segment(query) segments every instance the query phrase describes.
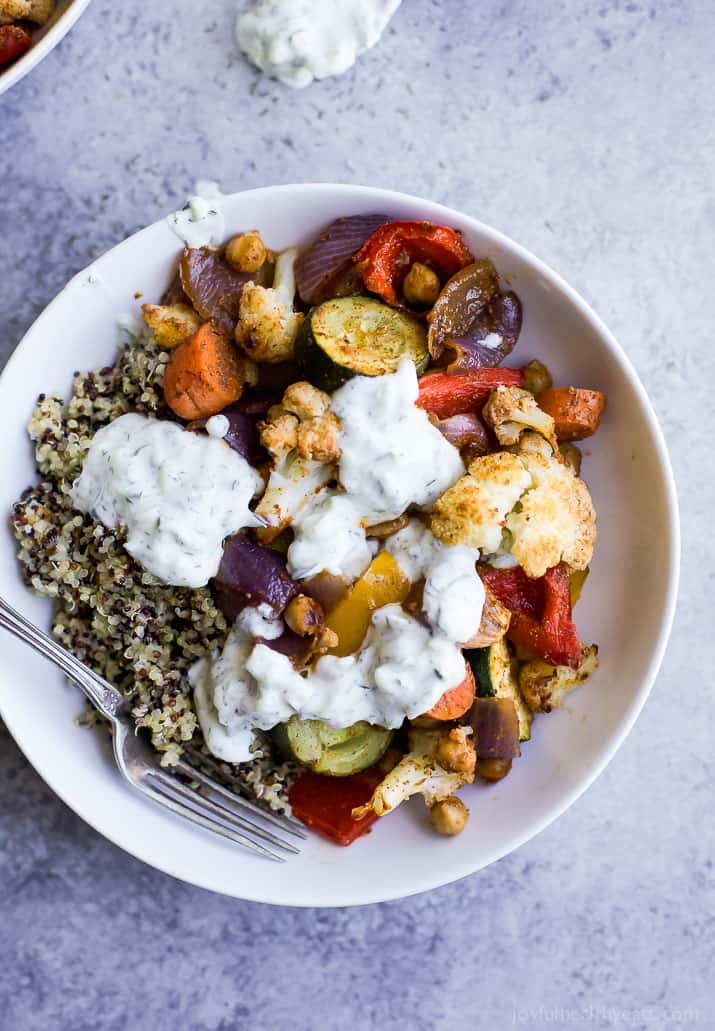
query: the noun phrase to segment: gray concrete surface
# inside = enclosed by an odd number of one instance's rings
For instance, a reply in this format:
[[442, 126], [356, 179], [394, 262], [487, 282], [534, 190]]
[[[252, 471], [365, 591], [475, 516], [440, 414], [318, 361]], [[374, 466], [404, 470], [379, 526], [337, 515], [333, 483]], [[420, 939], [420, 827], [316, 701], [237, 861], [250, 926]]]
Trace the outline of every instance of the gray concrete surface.
[[713, 279], [713, 44], [715, 16], [710, 0], [551, 0], [405, 1], [382, 43], [348, 75], [295, 94], [247, 68], [232, 44], [233, 0], [155, 4], [95, 0], [69, 37], [31, 75], [0, 101], [2, 192], [0, 361], [68, 278], [95, 255], [178, 203], [198, 176], [218, 178], [226, 192], [259, 184], [318, 179], [381, 184], [436, 198], [474, 213], [518, 239], [554, 266], [589, 299], [626, 346], [651, 395], [669, 440], [681, 495], [685, 546], [682, 592], [673, 639], [652, 697], [627, 743], [596, 785], [553, 827], [499, 864], [465, 881], [419, 898], [355, 911], [284, 911], [213, 897], [146, 868], [97, 836], [53, 796], [0, 728], [0, 1028], [10, 1031], [294, 1029], [577, 1027], [646, 1029], [713, 1028], [712, 768], [713, 488], [709, 419], [715, 364], [709, 306]]

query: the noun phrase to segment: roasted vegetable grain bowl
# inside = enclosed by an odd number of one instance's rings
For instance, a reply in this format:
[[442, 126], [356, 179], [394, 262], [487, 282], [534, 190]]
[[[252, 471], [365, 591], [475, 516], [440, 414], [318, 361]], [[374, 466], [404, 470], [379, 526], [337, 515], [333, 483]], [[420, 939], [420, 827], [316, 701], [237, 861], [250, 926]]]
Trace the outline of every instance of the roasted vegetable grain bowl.
[[[677, 577], [677, 516], [668, 461], [650, 406], [619, 347], [582, 300], [533, 256], [477, 222], [440, 206], [379, 190], [319, 185], [267, 189], [220, 199], [225, 221], [223, 240], [257, 226], [263, 242], [276, 256], [295, 246], [303, 253], [324, 227], [338, 217], [382, 213], [385, 222], [428, 223], [453, 229], [472, 260], [488, 260], [499, 275], [500, 339], [508, 338], [516, 297], [523, 317], [517, 345], [506, 361], [514, 369], [525, 369], [532, 358], [544, 363], [556, 385], [585, 387], [608, 396], [607, 413], [586, 453], [583, 470], [598, 518], [598, 544], [575, 616], [584, 653], [549, 657], [553, 664], [578, 666], [586, 674], [596, 665], [590, 642], [598, 642], [600, 669], [559, 708], [563, 686], [534, 675], [519, 684], [530, 701], [512, 747], [515, 757], [509, 775], [497, 783], [468, 784], [459, 792], [471, 815], [458, 837], [433, 833], [452, 829], [450, 807], [435, 821], [419, 797], [382, 816], [346, 850], [314, 834], [302, 857], [267, 875], [261, 864], [190, 830], [125, 792], [105, 758], [103, 736], [75, 725], [82, 706], [70, 688], [12, 642], [3, 640], [0, 705], [11, 731], [44, 778], [92, 825], [139, 857], [192, 882], [237, 896], [287, 904], [326, 905], [354, 904], [405, 895], [456, 879], [501, 856], [548, 824], [584, 790], [619, 745], [644, 702], [666, 642]], [[163, 404], [150, 370], [168, 359], [134, 347], [125, 352], [124, 367], [116, 371], [116, 320], [162, 298], [173, 276], [180, 244], [170, 224], [164, 220], [119, 246], [70, 283], [29, 332], [2, 377], [0, 393], [9, 460], [0, 473], [0, 485], [8, 508], [37, 478], [24, 429], [39, 394], [69, 398], [73, 369], [100, 369], [115, 382], [75, 380], [74, 425], [63, 427], [81, 438], [87, 417], [120, 384], [131, 400], [121, 409], [143, 419]], [[419, 269], [406, 284], [406, 272], [373, 253], [370, 267], [388, 272], [342, 300], [316, 298], [308, 314], [302, 305], [299, 348], [306, 381], [329, 396], [345, 427], [352, 383], [398, 375], [390, 361], [408, 351], [408, 367], [420, 371], [423, 312], [470, 261], [462, 258], [456, 268], [441, 265], [419, 235], [408, 243], [402, 235], [398, 252], [438, 274], [438, 285]], [[267, 770], [254, 760], [244, 768], [276, 801], [304, 762], [336, 782], [377, 760], [390, 735], [355, 734], [348, 742], [283, 720], [281, 751], [293, 761]], [[204, 588], [188, 584], [167, 602], [180, 643], [169, 666], [179, 675], [226, 636], [226, 604]], [[498, 637], [492, 650], [473, 657], [480, 703], [496, 700], [515, 659], [534, 658]], [[0, 552], [8, 601], [43, 624], [50, 620], [48, 602], [32, 597], [23, 585], [9, 533]], [[99, 522], [83, 542], [109, 578], [127, 577], [125, 541]], [[353, 323], [385, 345], [368, 356], [389, 368], [344, 370], [350, 355], [341, 344]], [[453, 504], [432, 499], [425, 517], [444, 547], [466, 546]], [[593, 418], [588, 407], [558, 395], [538, 408], [561, 428], [561, 448], [569, 435], [567, 419]], [[58, 414], [45, 401], [35, 432], [44, 433], [49, 481], [53, 462], [75, 462], [71, 447], [52, 447]], [[380, 772], [384, 802], [392, 806], [388, 766], [433, 746], [407, 740], [403, 728], [389, 747], [397, 752]], [[495, 403], [487, 422], [493, 451], [513, 456], [509, 422]], [[487, 732], [482, 716], [466, 718], [442, 709], [454, 731], [472, 741]], [[280, 448], [281, 410], [262, 417], [263, 444]], [[390, 559], [389, 540], [406, 529], [392, 526], [373, 545], [367, 564]], [[181, 708], [165, 714], [170, 743], [182, 721], [188, 738], [196, 720]], [[189, 422], [210, 414], [194, 389], [183, 393], [199, 410], [176, 412], [176, 389], [173, 417]], [[432, 424], [455, 416], [433, 386]], [[241, 354], [270, 342], [252, 322]], [[571, 541], [570, 566], [579, 567], [589, 532]], [[153, 593], [154, 606], [165, 588], [150, 571], [138, 586]], [[313, 446], [331, 448], [329, 436], [301, 431]], [[447, 772], [459, 759], [444, 740], [441, 755]], [[380, 810], [379, 791], [355, 803]], [[107, 627], [115, 627], [122, 613], [107, 606]], [[534, 438], [548, 432], [548, 420], [526, 430]], [[552, 712], [534, 717], [530, 740], [525, 740], [533, 709]], [[532, 550], [531, 580], [543, 575]], [[295, 562], [311, 559], [309, 547], [294, 552]], [[384, 303], [395, 316], [383, 333]], [[298, 629], [306, 613], [294, 606], [293, 623]], [[383, 713], [378, 723], [394, 728], [396, 717]], [[158, 709], [145, 689], [146, 715]], [[435, 731], [418, 721], [412, 736]], [[161, 726], [146, 724], [161, 744]], [[421, 604], [413, 598], [404, 602], [413, 613]], [[80, 651], [91, 643], [65, 639]], [[503, 603], [514, 603], [497, 583]], [[115, 676], [128, 675], [120, 661]]]

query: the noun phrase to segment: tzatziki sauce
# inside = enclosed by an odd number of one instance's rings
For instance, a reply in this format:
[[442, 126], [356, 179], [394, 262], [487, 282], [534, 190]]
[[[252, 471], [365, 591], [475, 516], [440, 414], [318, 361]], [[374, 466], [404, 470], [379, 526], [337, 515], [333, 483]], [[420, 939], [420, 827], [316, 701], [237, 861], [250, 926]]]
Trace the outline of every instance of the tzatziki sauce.
[[339, 440], [342, 451], [339, 472], [341, 484], [359, 509], [366, 526], [400, 517], [411, 504], [425, 507], [432, 504], [466, 472], [458, 451], [430, 421], [426, 412], [416, 406], [418, 395], [418, 381], [414, 363], [406, 357], [399, 364], [396, 373], [372, 377], [355, 376], [333, 394], [332, 407], [342, 424]]
[[375, 611], [363, 646], [356, 654], [344, 657], [322, 656], [306, 677], [296, 671], [288, 657], [256, 639], [272, 640], [282, 632], [283, 620], [266, 620], [254, 609], [245, 609], [238, 617], [219, 656], [199, 660], [189, 671], [201, 727], [211, 753], [226, 761], [241, 762], [250, 759], [255, 729], [267, 730], [295, 716], [306, 719], [321, 719], [336, 727], [347, 727], [360, 720], [390, 728], [398, 728], [405, 718], [413, 718], [429, 710], [444, 692], [462, 681], [466, 666], [460, 649], [443, 634], [433, 632], [394, 603]]
[[360, 514], [348, 494], [339, 494], [333, 490], [325, 490], [317, 494], [309, 507], [300, 514], [293, 524], [295, 536], [288, 550], [288, 571], [295, 580], [303, 580], [323, 571], [354, 580], [368, 567], [377, 549], [377, 541], [367, 541], [364, 528], [360, 524]]
[[248, 503], [263, 487], [262, 479], [243, 457], [218, 438], [185, 430], [175, 423], [130, 413], [116, 419], [96, 432], [84, 461], [81, 474], [71, 488], [71, 499], [77, 510], [89, 514], [109, 528], [120, 526], [126, 528], [126, 550], [146, 569], [166, 584], [196, 588], [204, 586], [219, 568], [224, 538], [243, 528], [258, 525]]
[[391, 554], [412, 584], [424, 578], [423, 610], [431, 626], [444, 634], [452, 641], [462, 645], [473, 637], [479, 626], [485, 599], [484, 586], [475, 566], [481, 554], [479, 550], [462, 545], [447, 545], [437, 540], [427, 526], [413, 517], [405, 527], [387, 540], [385, 550]]
[[390, 19], [400, 5], [401, 0], [258, 0], [246, 10], [239, 13], [236, 25], [236, 36], [239, 47], [252, 63], [265, 73], [294, 88], [305, 87], [315, 80], [344, 73], [353, 65], [359, 55], [376, 44]]
[[194, 194], [189, 197], [184, 207], [168, 216], [167, 221], [171, 229], [187, 247], [219, 246], [225, 238], [225, 221], [221, 206], [223, 195], [215, 181], [199, 180], [194, 187]]
[[221, 439], [225, 437], [229, 430], [230, 426], [228, 418], [222, 414], [217, 414], [212, 416], [206, 421], [205, 428], [206, 432], [209, 436]]

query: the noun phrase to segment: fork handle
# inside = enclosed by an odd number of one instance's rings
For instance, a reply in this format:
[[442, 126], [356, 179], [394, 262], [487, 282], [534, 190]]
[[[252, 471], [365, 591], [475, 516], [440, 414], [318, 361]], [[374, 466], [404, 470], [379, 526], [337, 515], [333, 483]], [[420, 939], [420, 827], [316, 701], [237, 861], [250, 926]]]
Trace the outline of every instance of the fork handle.
[[115, 688], [82, 663], [78, 658], [32, 624], [0, 597], [0, 625], [48, 659], [64, 672], [71, 680], [77, 684], [89, 700], [102, 715], [114, 722], [126, 708], [127, 702], [123, 695]]

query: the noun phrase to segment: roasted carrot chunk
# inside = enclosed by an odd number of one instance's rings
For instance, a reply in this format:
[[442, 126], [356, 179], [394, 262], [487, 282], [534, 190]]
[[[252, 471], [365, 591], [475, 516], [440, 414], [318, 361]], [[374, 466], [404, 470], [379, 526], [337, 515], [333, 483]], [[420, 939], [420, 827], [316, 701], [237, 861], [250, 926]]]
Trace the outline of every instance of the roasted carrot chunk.
[[457, 719], [470, 709], [474, 699], [476, 688], [474, 677], [471, 669], [468, 665], [464, 680], [457, 686], [445, 692], [433, 707], [426, 715], [434, 719], [447, 721]]
[[556, 436], [559, 441], [570, 441], [581, 440], [593, 434], [597, 429], [606, 404], [606, 395], [599, 391], [572, 387], [550, 387], [537, 396], [537, 402], [540, 408], [554, 419]]
[[190, 420], [209, 417], [240, 398], [245, 382], [245, 364], [232, 343], [207, 321], [190, 338], [174, 350], [165, 372], [164, 393], [167, 404], [182, 419]]

